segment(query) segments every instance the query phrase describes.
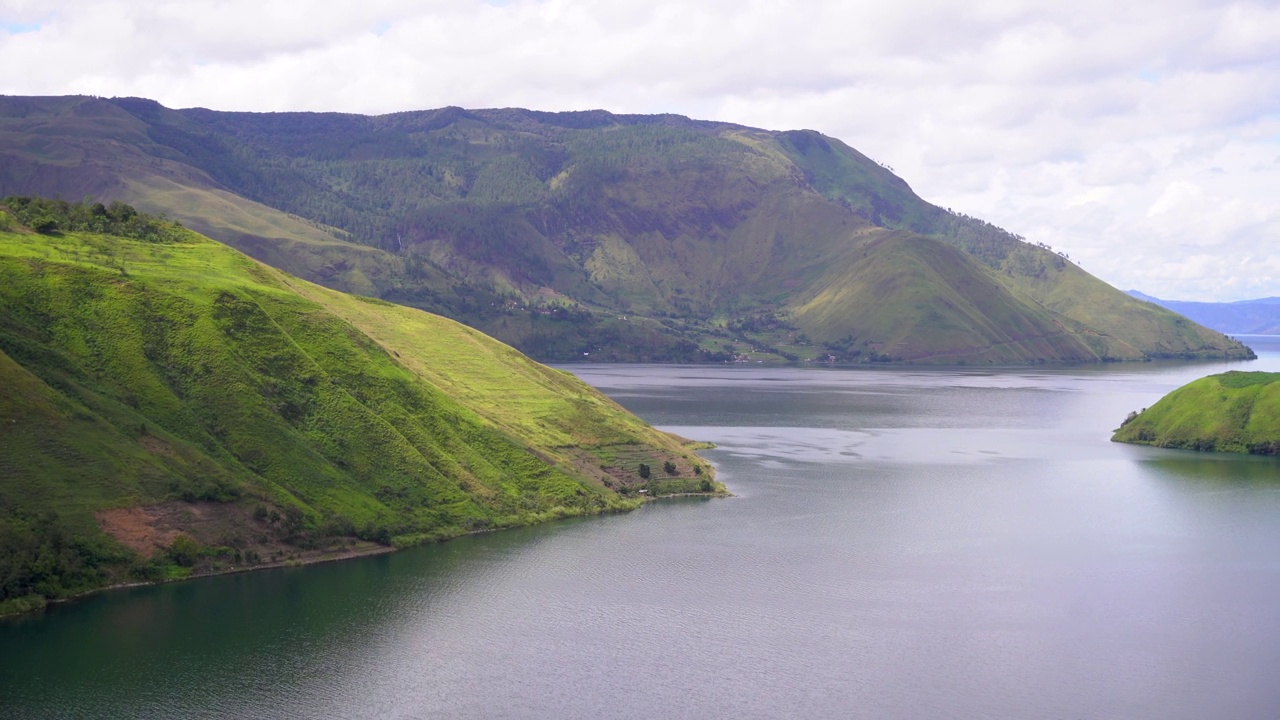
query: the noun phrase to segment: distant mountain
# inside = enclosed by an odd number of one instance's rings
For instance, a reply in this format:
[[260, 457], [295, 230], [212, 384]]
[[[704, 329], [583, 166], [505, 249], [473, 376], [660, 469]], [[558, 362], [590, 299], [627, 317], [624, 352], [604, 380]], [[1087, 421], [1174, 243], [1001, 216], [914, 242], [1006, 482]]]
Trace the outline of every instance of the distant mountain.
[[0, 615], [114, 582], [163, 579], [417, 542], [563, 517], [633, 508], [642, 495], [716, 491], [709, 468], [676, 437], [655, 430], [568, 373], [547, 368], [470, 328], [414, 309], [332, 291], [287, 275], [188, 230], [135, 215], [129, 207], [0, 204]]
[[1210, 328], [1226, 334], [1267, 335], [1280, 335], [1280, 297], [1222, 303], [1164, 300], [1147, 295], [1135, 290], [1128, 290], [1129, 295], [1174, 311]]
[[373, 117], [333, 113], [226, 113], [202, 109], [172, 110], [143, 98], [0, 98], [0, 192], [123, 201], [164, 214], [270, 264], [321, 284], [449, 315], [545, 360], [728, 360], [736, 357], [952, 363], [1080, 362], [1168, 357], [1249, 357], [1249, 349], [1167, 311], [1131, 299], [1054, 253], [986, 223], [928, 204], [893, 173], [839, 141], [810, 130], [778, 132], [670, 115], [617, 115], [601, 111], [561, 113], [450, 108]]

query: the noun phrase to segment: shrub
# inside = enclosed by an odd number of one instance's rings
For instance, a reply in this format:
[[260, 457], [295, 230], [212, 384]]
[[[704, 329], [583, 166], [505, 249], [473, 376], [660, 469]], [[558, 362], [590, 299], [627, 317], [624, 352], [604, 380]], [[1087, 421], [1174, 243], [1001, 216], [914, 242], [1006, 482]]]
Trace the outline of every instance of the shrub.
[[40, 595], [33, 594], [1, 601], [0, 602], [0, 616], [25, 613], [44, 608], [46, 604], [46, 598]]
[[291, 505], [285, 508], [283, 530], [289, 538], [298, 535], [304, 528], [305, 524], [305, 515], [301, 509]]
[[58, 220], [50, 215], [41, 215], [30, 219], [30, 228], [37, 233], [44, 234], [51, 234], [58, 230]]
[[189, 568], [194, 566], [204, 554], [203, 549], [198, 542], [186, 535], [178, 535], [168, 549], [167, 554], [174, 563], [179, 566]]

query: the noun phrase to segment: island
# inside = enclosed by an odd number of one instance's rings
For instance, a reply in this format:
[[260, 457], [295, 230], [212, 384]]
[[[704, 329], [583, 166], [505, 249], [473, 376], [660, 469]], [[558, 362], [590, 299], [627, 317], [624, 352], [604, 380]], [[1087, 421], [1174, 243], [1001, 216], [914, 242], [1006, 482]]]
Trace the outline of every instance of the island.
[[1168, 394], [1151, 407], [1130, 414], [1113, 436], [1112, 441], [1201, 451], [1246, 453], [1273, 456], [1280, 455], [1280, 373], [1230, 371], [1196, 380]]

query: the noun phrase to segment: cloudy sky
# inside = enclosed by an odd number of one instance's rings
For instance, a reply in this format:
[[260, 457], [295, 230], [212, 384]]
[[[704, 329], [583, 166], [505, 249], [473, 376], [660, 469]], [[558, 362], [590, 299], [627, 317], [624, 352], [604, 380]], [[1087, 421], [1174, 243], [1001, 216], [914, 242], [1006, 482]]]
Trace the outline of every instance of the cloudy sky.
[[1280, 0], [1235, 3], [1170, 0], [1011, 2], [1001, 0], [864, 2], [512, 0], [373, 0], [324, 4], [299, 0], [0, 0], [0, 94], [143, 95], [173, 107], [200, 106], [224, 110], [333, 110], [374, 113], [445, 106], [671, 112], [774, 129], [811, 128], [835, 136], [895, 169], [925, 200], [979, 217], [1063, 251], [1112, 285], [1173, 299], [1231, 300], [1280, 295]]

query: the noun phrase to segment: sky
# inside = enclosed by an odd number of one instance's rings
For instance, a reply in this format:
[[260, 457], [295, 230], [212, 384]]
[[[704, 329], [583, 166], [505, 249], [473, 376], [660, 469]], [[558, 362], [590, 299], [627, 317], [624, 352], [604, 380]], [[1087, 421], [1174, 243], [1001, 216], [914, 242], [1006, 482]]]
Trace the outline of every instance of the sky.
[[1280, 3], [1170, 0], [1008, 2], [1003, 0], [858, 2], [815, 1], [373, 0], [322, 4], [301, 0], [0, 0], [0, 94], [152, 97], [167, 106], [256, 111], [304, 110], [379, 113], [449, 106], [671, 113], [779, 130], [809, 128], [837, 137], [892, 169], [929, 202], [980, 218], [1055, 248], [1110, 284], [1168, 299], [1218, 301], [1280, 296]]

